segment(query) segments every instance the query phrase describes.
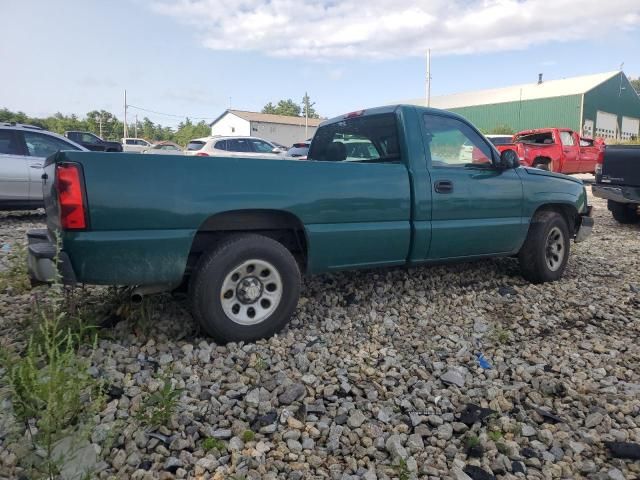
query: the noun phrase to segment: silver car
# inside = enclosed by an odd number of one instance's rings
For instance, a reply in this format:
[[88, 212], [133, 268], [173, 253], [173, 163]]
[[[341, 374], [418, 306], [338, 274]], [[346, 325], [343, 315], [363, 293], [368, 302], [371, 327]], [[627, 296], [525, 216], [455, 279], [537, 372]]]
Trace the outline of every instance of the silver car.
[[62, 136], [34, 126], [1, 122], [0, 127], [0, 210], [11, 210], [39, 208], [43, 206], [42, 168], [45, 158], [60, 150], [73, 150], [88, 151], [84, 147]]

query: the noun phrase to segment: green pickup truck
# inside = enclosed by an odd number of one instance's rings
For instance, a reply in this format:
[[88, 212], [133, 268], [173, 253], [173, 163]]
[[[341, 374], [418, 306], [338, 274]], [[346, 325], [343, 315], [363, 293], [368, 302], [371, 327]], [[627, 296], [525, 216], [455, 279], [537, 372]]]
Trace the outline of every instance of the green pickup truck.
[[534, 283], [558, 280], [566, 268], [571, 238], [580, 241], [590, 234], [593, 222], [582, 181], [543, 170], [520, 167], [512, 150], [500, 154], [466, 119], [445, 111], [402, 105], [358, 111], [326, 121], [317, 130], [306, 160], [139, 155], [65, 151], [48, 158], [43, 177], [48, 229], [29, 232], [29, 268], [33, 281], [50, 281], [57, 268], [66, 283], [136, 286], [135, 295], [188, 287], [192, 313], [204, 330], [219, 341], [251, 341], [278, 332], [293, 314], [300, 294], [301, 274], [467, 260], [498, 256], [518, 256], [523, 276]]

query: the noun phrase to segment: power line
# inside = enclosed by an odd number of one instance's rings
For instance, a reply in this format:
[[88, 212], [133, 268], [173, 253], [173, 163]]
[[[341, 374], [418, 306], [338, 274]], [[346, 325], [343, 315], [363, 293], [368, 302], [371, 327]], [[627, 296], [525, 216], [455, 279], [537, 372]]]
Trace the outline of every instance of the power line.
[[187, 115], [179, 115], [162, 112], [157, 111], [136, 106], [129, 104], [128, 103], [127, 107], [132, 108], [146, 112], [171, 117], [184, 119], [185, 118], [196, 120], [212, 120], [218, 117], [198, 117]]

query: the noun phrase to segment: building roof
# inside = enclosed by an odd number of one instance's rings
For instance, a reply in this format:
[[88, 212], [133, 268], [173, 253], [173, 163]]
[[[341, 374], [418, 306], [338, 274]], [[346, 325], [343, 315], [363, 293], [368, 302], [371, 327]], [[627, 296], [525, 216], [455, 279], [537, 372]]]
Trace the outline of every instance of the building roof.
[[[250, 122], [256, 122], [291, 125], [305, 126], [305, 117], [298, 117], [281, 115], [267, 114], [263, 113], [228, 109], [219, 117], [209, 125], [212, 126], [228, 113], [230, 113]], [[322, 119], [310, 118], [308, 120], [308, 126], [313, 127], [317, 127], [322, 121]]]
[[[583, 94], [593, 89], [621, 72], [610, 72], [553, 80], [543, 80], [539, 85], [537, 82], [500, 88], [460, 93], [448, 95], [431, 97], [431, 107], [445, 109], [502, 103], [524, 100], [529, 100]], [[412, 100], [406, 103], [418, 105], [425, 105], [425, 98]]]

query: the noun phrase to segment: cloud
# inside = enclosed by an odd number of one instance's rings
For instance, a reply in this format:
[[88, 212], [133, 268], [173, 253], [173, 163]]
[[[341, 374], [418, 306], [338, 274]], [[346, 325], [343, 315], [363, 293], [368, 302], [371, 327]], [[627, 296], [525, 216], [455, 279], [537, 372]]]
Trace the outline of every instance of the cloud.
[[636, 29], [640, 26], [640, 0], [610, 0], [604, 4], [596, 0], [445, 0], [415, 0], [402, 4], [394, 0], [212, 0], [152, 0], [152, 10], [193, 26], [205, 47], [220, 51], [255, 51], [277, 57], [303, 57], [317, 59], [348, 58], [382, 58], [422, 56], [429, 47], [437, 54], [465, 54], [522, 49], [534, 45], [557, 41], [569, 41], [604, 36], [611, 30]]

